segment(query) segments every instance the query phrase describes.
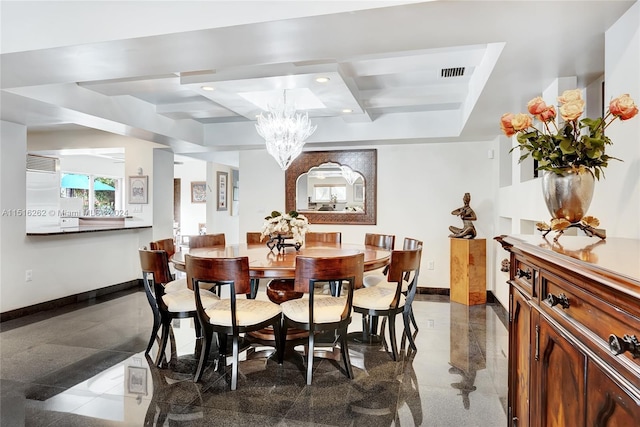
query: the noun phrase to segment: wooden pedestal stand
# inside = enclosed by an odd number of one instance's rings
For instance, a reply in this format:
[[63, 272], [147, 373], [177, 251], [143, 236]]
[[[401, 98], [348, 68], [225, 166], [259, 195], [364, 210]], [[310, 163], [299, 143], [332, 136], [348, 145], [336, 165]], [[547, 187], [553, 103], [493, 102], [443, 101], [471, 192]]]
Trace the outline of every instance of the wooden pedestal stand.
[[450, 300], [467, 305], [486, 304], [486, 239], [475, 239], [451, 238], [450, 263], [450, 277], [451, 283], [450, 296]]

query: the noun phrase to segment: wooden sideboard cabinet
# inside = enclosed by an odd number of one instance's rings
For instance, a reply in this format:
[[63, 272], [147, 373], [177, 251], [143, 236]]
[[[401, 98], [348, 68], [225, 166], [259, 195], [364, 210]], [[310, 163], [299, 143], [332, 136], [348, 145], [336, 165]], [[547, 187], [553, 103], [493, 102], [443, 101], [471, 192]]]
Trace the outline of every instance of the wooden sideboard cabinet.
[[569, 427], [592, 426], [640, 426], [640, 240], [616, 238], [602, 239], [562, 235], [557, 242], [538, 236], [500, 236], [495, 238], [510, 253], [508, 426], [564, 426]]

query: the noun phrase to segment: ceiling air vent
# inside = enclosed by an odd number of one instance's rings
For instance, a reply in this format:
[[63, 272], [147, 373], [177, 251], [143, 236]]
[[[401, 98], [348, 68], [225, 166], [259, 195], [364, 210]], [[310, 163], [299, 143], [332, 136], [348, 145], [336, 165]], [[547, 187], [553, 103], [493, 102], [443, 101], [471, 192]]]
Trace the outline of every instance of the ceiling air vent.
[[465, 67], [457, 67], [453, 68], [445, 68], [441, 70], [441, 77], [445, 78], [462, 76], [464, 75]]
[[28, 170], [32, 171], [47, 172], [54, 173], [58, 171], [58, 164], [59, 160], [58, 158], [27, 154], [26, 165]]

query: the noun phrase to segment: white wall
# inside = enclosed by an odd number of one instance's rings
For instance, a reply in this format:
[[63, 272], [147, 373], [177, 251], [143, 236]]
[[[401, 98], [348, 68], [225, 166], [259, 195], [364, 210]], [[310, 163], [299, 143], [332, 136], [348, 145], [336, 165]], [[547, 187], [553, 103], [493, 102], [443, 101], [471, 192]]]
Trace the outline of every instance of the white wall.
[[[451, 144], [422, 144], [378, 147], [378, 224], [374, 226], [340, 225], [312, 225], [312, 230], [341, 230], [345, 241], [360, 242], [366, 232], [395, 233], [400, 243], [405, 236], [420, 238], [425, 244], [420, 286], [449, 287], [449, 225], [459, 225], [459, 219], [450, 215], [450, 211], [460, 206], [464, 192], [471, 192], [471, 205], [479, 216], [475, 224], [480, 238], [487, 238], [488, 289], [492, 290], [504, 306], [509, 306], [505, 275], [498, 270], [505, 253], [491, 238], [500, 233], [517, 233], [528, 230], [533, 221], [548, 219], [538, 180], [520, 181], [521, 172], [516, 156], [505, 157], [511, 141], [499, 137], [495, 141]], [[152, 231], [95, 233], [73, 236], [26, 238], [24, 217], [1, 216], [0, 225], [0, 312], [125, 281], [140, 276], [136, 249], [152, 240]], [[599, 217], [609, 236], [640, 238], [640, 117], [624, 123], [617, 122], [606, 130], [614, 143], [610, 153], [623, 159], [624, 163], [612, 163], [606, 171], [606, 178], [598, 182], [589, 214]], [[244, 240], [244, 232], [261, 229], [263, 217], [273, 209], [284, 209], [284, 174], [265, 150], [240, 152], [239, 168], [241, 173], [239, 217], [232, 217], [229, 211], [215, 211], [215, 203], [206, 218], [208, 232], [225, 232], [229, 243]], [[640, 101], [640, 3], [636, 3], [606, 34], [605, 75], [606, 99], [628, 92], [636, 101]], [[154, 161], [154, 151], [136, 139], [89, 131], [48, 134], [29, 134], [29, 151], [62, 148], [128, 146], [126, 174], [135, 175], [141, 166], [150, 177], [150, 203], [159, 197], [153, 186], [154, 169], [160, 163], [166, 166], [168, 157]], [[27, 148], [26, 127], [0, 121], [0, 209], [19, 209], [25, 206], [25, 177], [24, 158]], [[205, 175], [207, 182], [215, 189], [215, 171], [220, 170], [231, 172], [230, 167], [219, 164], [208, 164]], [[141, 221], [156, 221], [151, 206], [142, 205]], [[33, 267], [33, 282], [24, 283], [24, 270]], [[434, 260], [435, 270], [426, 270], [427, 260]], [[489, 149], [495, 150], [496, 159], [486, 158]], [[172, 175], [173, 171], [162, 170], [155, 173]]]
[[204, 203], [191, 203], [191, 182], [198, 181], [206, 181], [207, 165], [205, 161], [181, 157], [179, 159], [179, 164], [174, 165], [174, 172], [175, 178], [181, 178], [180, 224], [180, 233], [182, 236], [195, 235], [199, 234], [198, 223], [206, 223], [206, 217], [207, 205]]
[[[137, 279], [141, 276], [137, 249], [148, 244], [154, 237], [151, 229], [89, 233], [57, 236], [26, 236], [25, 227], [26, 222], [24, 216], [2, 216], [0, 229], [2, 234], [2, 268], [0, 274], [0, 313], [63, 297]], [[164, 174], [173, 177], [172, 166], [168, 171], [162, 168], [154, 174], [154, 164], [171, 164], [172, 153], [160, 153], [161, 158], [154, 162], [154, 144], [148, 142], [102, 132], [80, 131], [27, 134], [25, 126], [1, 122], [0, 156], [2, 177], [0, 199], [2, 209], [24, 209], [26, 202], [26, 152], [70, 148], [105, 147], [124, 146], [126, 150], [125, 175], [136, 175], [138, 167], [142, 167], [145, 174], [149, 176], [149, 205], [129, 205], [130, 213], [137, 217], [132, 221], [136, 225], [153, 225], [154, 175], [161, 181]], [[171, 227], [164, 231], [167, 221], [160, 218], [154, 231], [159, 234], [171, 233]], [[25, 272], [32, 269], [33, 277], [32, 282], [25, 282]], [[142, 212], [132, 213], [132, 207], [142, 206]]]
[[[310, 224], [311, 231], [341, 231], [345, 242], [361, 243], [366, 232], [396, 234], [396, 247], [401, 248], [404, 237], [412, 237], [424, 241], [424, 246], [419, 285], [423, 287], [449, 288], [449, 225], [462, 226], [460, 218], [451, 215], [451, 211], [461, 206], [464, 193], [469, 192], [472, 198], [470, 204], [478, 216], [475, 226], [478, 232], [478, 238], [486, 238], [488, 246], [495, 234], [493, 218], [495, 214], [493, 181], [498, 167], [497, 160], [488, 158], [488, 150], [496, 148], [496, 142], [436, 143], [377, 147], [377, 194], [377, 225]], [[240, 152], [241, 183], [240, 234], [261, 229], [263, 218], [273, 210], [284, 210], [284, 174], [272, 158], [263, 150]], [[434, 270], [427, 270], [428, 260], [434, 260]]]
[[[617, 121], [607, 128], [607, 134], [613, 142], [610, 154], [624, 160], [624, 162], [612, 162], [606, 171], [606, 179], [598, 181], [591, 212], [599, 218], [610, 236], [640, 238], [640, 115], [632, 119], [624, 122]], [[640, 106], [640, 3], [636, 2], [605, 34], [605, 105], [608, 105], [609, 100], [627, 92]]]
[[[207, 164], [207, 189], [211, 188], [211, 193], [207, 192], [207, 210], [206, 225], [208, 234], [225, 233], [225, 239], [228, 245], [246, 241], [244, 233], [241, 240], [239, 236], [239, 225], [240, 217], [232, 214], [232, 166], [209, 162]], [[217, 208], [217, 172], [222, 172], [227, 173], [227, 185], [226, 189], [227, 199], [227, 209], [218, 211]], [[244, 172], [242, 176], [244, 180]]]
[[[606, 229], [608, 237], [640, 238], [640, 116], [624, 122], [616, 121], [607, 128], [607, 134], [614, 144], [607, 148], [607, 153], [624, 161], [611, 161], [605, 171], [605, 177], [596, 182], [595, 192], [588, 213], [600, 219], [600, 227]], [[636, 102], [640, 104], [640, 3], [635, 3], [624, 16], [605, 33], [605, 109], [611, 99], [625, 93], [629, 94]], [[533, 227], [536, 221], [549, 222], [550, 218], [543, 199], [540, 179], [531, 179], [520, 183], [520, 177], [530, 172], [523, 173], [524, 165], [518, 165], [516, 154], [511, 157], [512, 171], [512, 185], [501, 187], [498, 192], [496, 226], [498, 234], [529, 234], [536, 233]], [[508, 275], [499, 271], [500, 260], [506, 257], [506, 253], [496, 242], [494, 246], [496, 279], [495, 284], [498, 299], [507, 307], [508, 288], [504, 282]], [[597, 79], [585, 90], [588, 115], [600, 114], [602, 102], [599, 95], [601, 79]], [[509, 145], [518, 143], [502, 137], [501, 144]], [[498, 155], [508, 156], [502, 146]], [[546, 88], [540, 88], [541, 94]]]
[[90, 174], [99, 176], [116, 177], [120, 177], [124, 178], [125, 166], [123, 162], [116, 162], [112, 160], [93, 156], [75, 155], [70, 156], [62, 155], [51, 156], [60, 158], [60, 171], [67, 173]]
[[152, 208], [153, 240], [158, 240], [173, 237], [173, 203], [174, 187], [173, 183], [174, 173], [174, 155], [171, 151], [164, 149], [153, 149], [153, 179], [151, 179], [150, 190], [153, 200]]

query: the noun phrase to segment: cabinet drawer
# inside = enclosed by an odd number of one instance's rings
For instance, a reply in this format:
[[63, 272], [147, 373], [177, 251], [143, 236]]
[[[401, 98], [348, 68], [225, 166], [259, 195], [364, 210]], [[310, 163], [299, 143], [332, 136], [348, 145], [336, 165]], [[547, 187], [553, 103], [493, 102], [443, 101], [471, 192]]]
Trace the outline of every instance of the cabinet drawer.
[[513, 280], [524, 290], [525, 290], [529, 297], [536, 298], [537, 296], [536, 279], [538, 275], [538, 271], [530, 264], [515, 256], [514, 264], [513, 275], [512, 281]]
[[[615, 356], [610, 349], [609, 341], [612, 334], [622, 339], [626, 336], [634, 336], [640, 339], [640, 319], [637, 315], [626, 312], [565, 281], [546, 272], [542, 272], [540, 278], [541, 298], [540, 309], [565, 325], [574, 325], [579, 335], [583, 335], [588, 340], [579, 339], [595, 352], [618, 359], [635, 372], [636, 383], [640, 372], [640, 357], [634, 358], [631, 352], [627, 351]], [[595, 342], [595, 346], [589, 343]]]

